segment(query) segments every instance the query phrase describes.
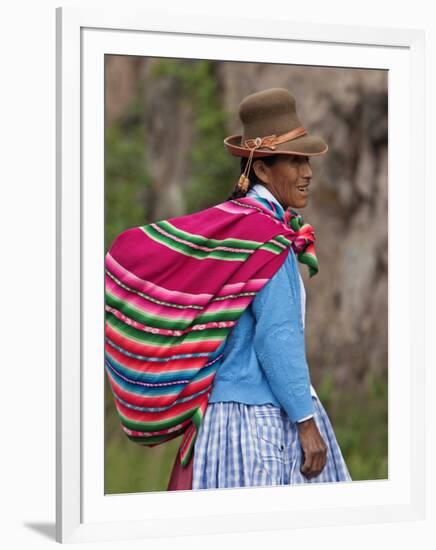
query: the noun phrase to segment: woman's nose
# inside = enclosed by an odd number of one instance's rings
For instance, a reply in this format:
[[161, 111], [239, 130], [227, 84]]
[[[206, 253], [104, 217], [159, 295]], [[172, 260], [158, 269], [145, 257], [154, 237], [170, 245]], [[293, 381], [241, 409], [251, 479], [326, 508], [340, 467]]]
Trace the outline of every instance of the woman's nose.
[[310, 164], [307, 162], [305, 162], [302, 167], [302, 176], [305, 178], [311, 178], [312, 176], [312, 170]]

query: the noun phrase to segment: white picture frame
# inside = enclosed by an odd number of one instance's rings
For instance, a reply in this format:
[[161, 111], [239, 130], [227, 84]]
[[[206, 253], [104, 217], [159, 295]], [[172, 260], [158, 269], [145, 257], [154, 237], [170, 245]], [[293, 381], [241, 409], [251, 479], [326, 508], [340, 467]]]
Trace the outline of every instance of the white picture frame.
[[[413, 193], [424, 193], [425, 177], [423, 162], [419, 162], [425, 144], [421, 125], [424, 118], [424, 31], [401, 29], [302, 24], [284, 16], [280, 18], [183, 16], [149, 10], [130, 12], [126, 9], [62, 7], [56, 10], [57, 44], [57, 219], [57, 346], [56, 539], [60, 542], [81, 542], [192, 534], [202, 534], [400, 521], [423, 519], [425, 497], [424, 434], [424, 273], [413, 266], [410, 232], [404, 230], [404, 212], [410, 204], [413, 165]], [[308, 484], [301, 486], [170, 492], [104, 496], [103, 488], [104, 272], [103, 268], [104, 174], [104, 54], [142, 55], [281, 62], [338, 66], [384, 68], [389, 70], [389, 182], [396, 182], [389, 186], [389, 480], [339, 484]], [[413, 254], [424, 258], [425, 242], [422, 237], [413, 242]], [[424, 211], [420, 211], [420, 223], [425, 226]]]

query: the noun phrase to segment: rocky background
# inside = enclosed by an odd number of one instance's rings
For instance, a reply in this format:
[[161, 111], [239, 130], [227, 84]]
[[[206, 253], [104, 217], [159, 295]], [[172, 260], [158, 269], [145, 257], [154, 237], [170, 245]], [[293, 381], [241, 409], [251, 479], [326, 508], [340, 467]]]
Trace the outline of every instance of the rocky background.
[[[241, 132], [238, 116], [238, 105], [246, 95], [270, 87], [286, 87], [296, 98], [299, 117], [309, 132], [323, 137], [330, 147], [327, 155], [310, 159], [313, 171], [312, 194], [308, 207], [299, 213], [315, 228], [320, 272], [311, 281], [302, 265], [301, 272], [306, 287], [306, 346], [312, 381], [330, 417], [353, 479], [387, 479], [388, 273], [388, 118], [387, 71], [377, 70], [153, 58], [106, 55], [105, 238], [107, 248], [118, 233], [126, 228], [202, 209], [224, 200], [229, 196], [239, 175], [239, 161], [224, 150], [223, 137]], [[121, 433], [110, 391], [106, 384], [106, 493], [164, 491], [180, 439], [152, 449], [134, 445]]]

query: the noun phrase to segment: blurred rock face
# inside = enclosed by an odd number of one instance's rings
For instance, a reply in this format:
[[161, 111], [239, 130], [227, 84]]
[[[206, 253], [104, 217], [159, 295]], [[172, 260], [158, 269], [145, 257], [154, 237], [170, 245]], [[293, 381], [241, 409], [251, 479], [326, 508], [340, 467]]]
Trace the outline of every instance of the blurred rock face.
[[[302, 270], [307, 296], [307, 347], [311, 369], [316, 378], [325, 369], [332, 369], [340, 382], [361, 377], [368, 369], [386, 370], [387, 366], [387, 303], [388, 215], [387, 144], [388, 134], [387, 111], [387, 71], [373, 70], [221, 63], [219, 68], [225, 105], [229, 112], [237, 113], [239, 103], [244, 96], [268, 87], [285, 87], [293, 94], [297, 102], [297, 111], [305, 127], [312, 133], [321, 135], [329, 144], [329, 151], [325, 156], [313, 158], [311, 162], [313, 169], [312, 199], [308, 207], [299, 213], [316, 228], [320, 273], [310, 281], [304, 269]], [[231, 122], [230, 133], [240, 133], [240, 126], [236, 115]]]
[[[301, 268], [307, 294], [306, 325], [307, 354], [314, 385], [322, 374], [328, 371], [334, 374], [337, 384], [355, 383], [369, 370], [386, 372], [388, 349], [388, 244], [387, 71], [350, 69], [226, 62], [214, 62], [214, 72], [223, 110], [228, 114], [228, 135], [240, 133], [238, 110], [240, 101], [249, 94], [269, 87], [285, 87], [296, 97], [298, 115], [309, 132], [323, 137], [330, 147], [327, 155], [312, 158], [313, 180], [310, 205], [299, 213], [314, 227], [317, 238], [316, 247], [320, 269], [319, 274], [310, 280], [305, 269]], [[154, 210], [158, 219], [181, 214], [177, 200], [186, 188], [189, 175], [189, 152], [193, 137], [190, 104], [181, 99], [177, 84], [169, 78], [147, 88], [147, 76], [155, 59], [109, 56], [107, 62], [107, 94], [106, 111], [108, 123], [123, 116], [123, 111], [137, 90], [139, 83], [144, 84], [144, 106], [150, 131], [145, 156], [150, 164], [156, 190]], [[158, 192], [165, 184], [168, 190], [166, 194]], [[229, 193], [235, 183], [229, 180]]]

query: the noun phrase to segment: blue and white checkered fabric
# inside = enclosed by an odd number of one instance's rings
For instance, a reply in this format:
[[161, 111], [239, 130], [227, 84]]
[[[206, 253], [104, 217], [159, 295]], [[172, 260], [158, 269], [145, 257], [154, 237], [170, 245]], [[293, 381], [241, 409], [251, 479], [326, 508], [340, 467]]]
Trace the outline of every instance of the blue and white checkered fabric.
[[315, 412], [314, 418], [320, 432], [328, 448], [326, 465], [321, 473], [316, 477], [308, 479], [300, 472], [302, 461], [302, 451], [298, 436], [297, 425], [291, 421], [283, 409], [270, 404], [258, 405], [250, 405], [234, 402], [224, 402], [210, 403], [206, 410], [195, 445], [192, 489], [282, 485], [286, 484], [352, 481], [326, 411], [317, 397], [313, 396]]

